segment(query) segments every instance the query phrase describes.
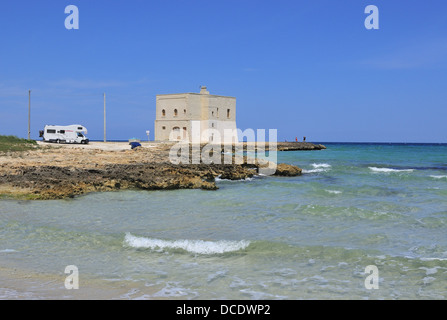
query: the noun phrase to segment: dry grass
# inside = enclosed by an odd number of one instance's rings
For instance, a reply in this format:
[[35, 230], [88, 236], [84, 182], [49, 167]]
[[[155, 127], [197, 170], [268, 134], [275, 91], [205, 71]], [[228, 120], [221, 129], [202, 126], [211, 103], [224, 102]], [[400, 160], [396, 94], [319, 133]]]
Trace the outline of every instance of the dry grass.
[[22, 139], [15, 136], [11, 136], [0, 135], [0, 155], [10, 152], [20, 152], [35, 149], [38, 147], [37, 142], [33, 140]]

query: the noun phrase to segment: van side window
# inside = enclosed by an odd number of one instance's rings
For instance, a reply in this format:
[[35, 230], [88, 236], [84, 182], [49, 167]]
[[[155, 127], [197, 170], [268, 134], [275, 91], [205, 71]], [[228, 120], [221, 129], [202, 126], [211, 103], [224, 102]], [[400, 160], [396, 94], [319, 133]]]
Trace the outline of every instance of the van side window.
[[78, 130], [83, 130], [83, 127], [78, 127]]
[[65, 130], [60, 130], [59, 133], [64, 134], [65, 134]]
[[56, 130], [52, 129], [47, 129], [47, 133], [56, 133]]

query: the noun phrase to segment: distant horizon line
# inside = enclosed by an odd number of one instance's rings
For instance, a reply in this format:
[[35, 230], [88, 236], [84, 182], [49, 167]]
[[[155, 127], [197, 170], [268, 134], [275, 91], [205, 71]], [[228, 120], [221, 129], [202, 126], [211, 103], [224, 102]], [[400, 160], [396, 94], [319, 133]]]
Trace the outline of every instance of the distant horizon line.
[[[428, 144], [447, 145], [447, 142], [376, 142], [365, 142], [367, 141], [359, 142], [337, 141], [305, 141], [306, 143], [321, 144]], [[129, 139], [122, 140], [120, 139], [107, 139], [107, 142], [128, 142]], [[102, 139], [90, 139], [91, 142], [104, 142], [104, 140]], [[154, 140], [147, 141], [149, 140], [140, 139], [141, 142], [159, 142]], [[297, 141], [277, 141], [277, 143], [288, 142], [292, 143]], [[257, 142], [255, 141], [239, 141], [242, 142]], [[299, 141], [297, 142], [301, 143], [304, 141]], [[171, 141], [174, 142], [176, 141]], [[267, 142], [269, 141], [264, 141]]]
[[[396, 141], [392, 142], [370, 141], [309, 141], [305, 141], [306, 142], [316, 144], [373, 144], [425, 144], [446, 145], [447, 141], [445, 142], [408, 142]], [[130, 139], [107, 139], [108, 142], [126, 142]], [[103, 139], [90, 139], [91, 142], [103, 142]], [[286, 142], [297, 142], [294, 140], [286, 141], [278, 140], [277, 143]], [[143, 142], [147, 142], [149, 141], [144, 139], [139, 140]], [[26, 139], [26, 137], [16, 136], [20, 138]], [[41, 139], [30, 139], [33, 140], [40, 141]], [[149, 142], [155, 142], [155, 140], [150, 140]], [[0, 134], [1, 135], [9, 135], [7, 134]], [[303, 141], [296, 141], [302, 143]], [[248, 141], [251, 142], [257, 142], [255, 141]], [[132, 139], [138, 139], [137, 137]], [[245, 141], [240, 141], [243, 142]]]

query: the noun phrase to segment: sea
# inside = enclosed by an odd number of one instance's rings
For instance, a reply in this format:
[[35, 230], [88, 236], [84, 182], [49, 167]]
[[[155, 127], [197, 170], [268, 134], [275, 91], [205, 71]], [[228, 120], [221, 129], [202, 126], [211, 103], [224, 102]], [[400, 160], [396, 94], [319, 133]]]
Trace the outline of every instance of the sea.
[[303, 169], [303, 175], [294, 177], [258, 176], [240, 181], [217, 179], [218, 191], [190, 190], [143, 191], [130, 190], [114, 192], [93, 193], [66, 200], [34, 201], [0, 200], [0, 299], [202, 299], [233, 300], [362, 299], [447, 299], [447, 144], [324, 143], [327, 150], [278, 152], [278, 162], [296, 165]]

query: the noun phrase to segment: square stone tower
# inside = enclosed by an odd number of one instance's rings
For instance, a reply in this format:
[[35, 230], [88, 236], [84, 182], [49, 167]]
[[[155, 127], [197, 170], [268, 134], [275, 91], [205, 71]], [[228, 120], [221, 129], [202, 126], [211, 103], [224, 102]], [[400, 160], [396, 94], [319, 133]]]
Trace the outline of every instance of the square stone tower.
[[218, 143], [224, 140], [224, 134], [228, 136], [231, 131], [236, 143], [237, 142], [236, 109], [236, 98], [227, 96], [211, 95], [205, 86], [202, 86], [199, 93], [161, 94], [156, 96], [155, 141], [184, 141], [206, 143]]

